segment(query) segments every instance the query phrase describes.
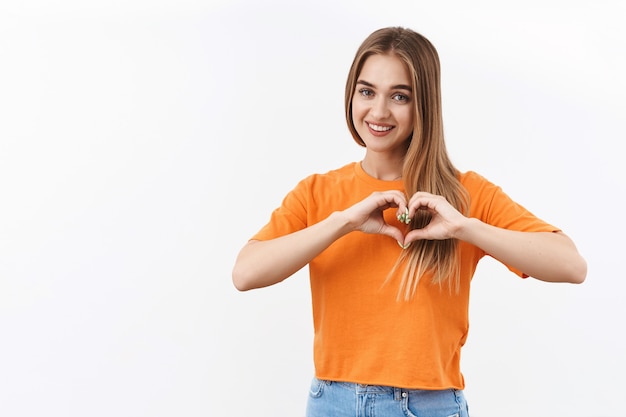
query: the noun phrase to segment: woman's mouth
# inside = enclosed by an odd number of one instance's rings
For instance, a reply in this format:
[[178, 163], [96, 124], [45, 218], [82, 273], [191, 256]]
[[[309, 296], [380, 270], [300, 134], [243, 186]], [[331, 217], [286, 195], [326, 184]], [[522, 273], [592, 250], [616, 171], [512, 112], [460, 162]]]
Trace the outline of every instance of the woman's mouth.
[[386, 125], [380, 125], [371, 123], [367, 123], [367, 125], [369, 129], [374, 135], [381, 136], [386, 134], [394, 128], [394, 126]]

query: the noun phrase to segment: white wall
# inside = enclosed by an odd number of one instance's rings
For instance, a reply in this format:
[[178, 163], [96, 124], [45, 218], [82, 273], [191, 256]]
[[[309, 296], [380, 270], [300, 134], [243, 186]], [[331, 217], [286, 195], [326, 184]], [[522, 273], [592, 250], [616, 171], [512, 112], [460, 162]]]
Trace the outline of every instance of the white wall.
[[626, 10], [621, 2], [526, 1], [516, 6], [500, 6], [506, 2], [323, 0], [301, 4], [291, 1], [56, 1], [14, 0], [0, 4], [0, 416], [289, 416], [303, 415], [312, 368], [310, 304], [305, 270], [273, 288], [238, 294], [230, 282], [230, 271], [239, 248], [266, 220], [285, 194], [301, 177], [362, 158], [362, 150], [352, 143], [343, 119], [343, 90], [349, 64], [358, 45], [370, 32], [382, 26], [405, 25], [423, 33], [438, 47], [443, 67], [444, 111], [449, 150], [457, 166], [482, 173], [539, 216], [560, 226], [575, 240], [589, 264], [588, 280], [581, 286], [548, 284], [516, 278], [493, 260], [482, 262], [474, 282], [470, 337], [462, 358], [472, 416], [597, 417], [621, 415], [626, 368], [624, 332], [626, 277], [618, 262], [624, 258], [624, 174], [626, 35], [622, 25]]

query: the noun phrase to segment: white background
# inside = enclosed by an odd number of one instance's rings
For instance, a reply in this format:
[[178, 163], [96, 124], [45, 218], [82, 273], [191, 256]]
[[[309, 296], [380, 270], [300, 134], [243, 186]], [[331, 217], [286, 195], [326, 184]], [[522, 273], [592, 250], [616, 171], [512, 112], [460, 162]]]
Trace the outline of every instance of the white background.
[[626, 277], [621, 262], [624, 258], [624, 175], [626, 40], [624, 2], [540, 1], [513, 2], [322, 0], [300, 3], [292, 1], [14, 1], [0, 3], [0, 416], [152, 417], [173, 416], [303, 416], [312, 371], [310, 299], [305, 269], [278, 286], [239, 294], [231, 284], [230, 272], [238, 250], [267, 220], [271, 211], [300, 178], [361, 159], [363, 152], [351, 139], [343, 118], [343, 90], [348, 68], [359, 44], [372, 30], [391, 25], [408, 26], [426, 35], [438, 48], [443, 68], [444, 121], [450, 154], [458, 168], [480, 172], [542, 218], [557, 225], [573, 238], [590, 265], [587, 281], [580, 286], [519, 279], [493, 260], [482, 261], [475, 278], [471, 306], [471, 330], [462, 361], [472, 417], [624, 416]]

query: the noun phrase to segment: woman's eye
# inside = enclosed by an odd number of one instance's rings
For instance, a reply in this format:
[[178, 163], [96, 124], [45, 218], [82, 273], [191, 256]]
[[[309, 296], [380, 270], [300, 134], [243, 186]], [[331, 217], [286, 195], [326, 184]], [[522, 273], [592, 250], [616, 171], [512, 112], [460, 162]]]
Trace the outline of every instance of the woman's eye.
[[367, 89], [363, 88], [365, 89], [360, 89], [359, 92], [362, 96], [369, 97], [373, 95], [373, 92], [371, 90]]
[[403, 102], [407, 102], [409, 101], [409, 97], [403, 94], [395, 94], [393, 97], [394, 100], [397, 101]]

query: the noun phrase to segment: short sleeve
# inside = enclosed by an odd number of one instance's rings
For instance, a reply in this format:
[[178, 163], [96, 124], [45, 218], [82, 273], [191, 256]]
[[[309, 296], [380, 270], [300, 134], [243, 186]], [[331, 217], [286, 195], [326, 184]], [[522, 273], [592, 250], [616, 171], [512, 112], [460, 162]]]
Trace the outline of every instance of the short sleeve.
[[[510, 230], [526, 232], [557, 232], [561, 230], [536, 216], [524, 207], [512, 199], [498, 186], [490, 182], [485, 178], [474, 172], [468, 172], [463, 179], [463, 183], [470, 193], [470, 216], [477, 218], [486, 223], [494, 226]], [[508, 269], [522, 277], [528, 276], [521, 271], [507, 265]]]
[[281, 205], [272, 212], [270, 219], [251, 239], [254, 240], [269, 240], [292, 233], [307, 227], [307, 211], [308, 191], [309, 187], [307, 178], [299, 182], [294, 189], [289, 192], [282, 201]]

